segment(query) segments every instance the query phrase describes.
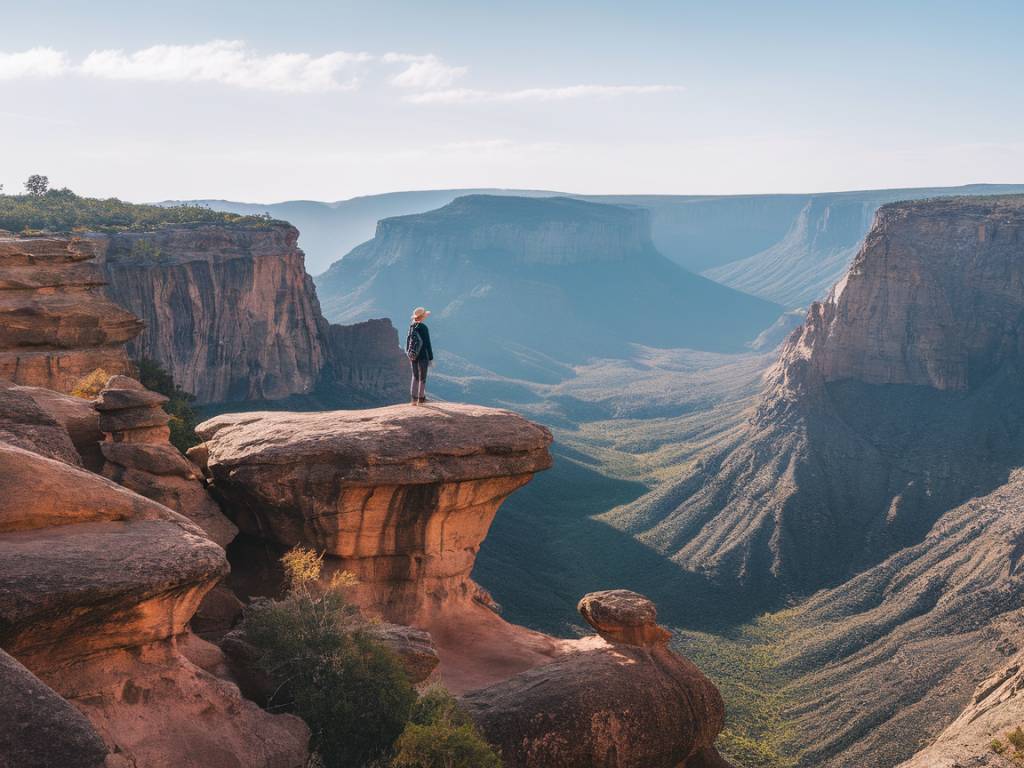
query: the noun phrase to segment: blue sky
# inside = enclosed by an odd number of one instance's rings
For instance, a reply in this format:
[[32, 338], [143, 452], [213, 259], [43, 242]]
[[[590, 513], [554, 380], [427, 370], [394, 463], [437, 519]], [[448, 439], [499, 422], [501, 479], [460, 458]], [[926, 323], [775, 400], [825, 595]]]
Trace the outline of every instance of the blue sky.
[[79, 192], [138, 200], [217, 197], [268, 202], [296, 198], [329, 200], [402, 189], [478, 186], [526, 187], [597, 193], [720, 193], [781, 192], [1024, 181], [1023, 2], [717, 2], [713, 3], [267, 2], [3, 2], [0, 56], [0, 182], [12, 192], [29, 173], [41, 172]]

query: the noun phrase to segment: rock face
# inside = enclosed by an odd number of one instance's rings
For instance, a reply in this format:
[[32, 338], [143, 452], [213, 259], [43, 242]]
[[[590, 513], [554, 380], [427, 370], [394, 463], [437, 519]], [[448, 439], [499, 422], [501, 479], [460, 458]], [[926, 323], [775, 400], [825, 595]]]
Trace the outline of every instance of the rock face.
[[716, 688], [692, 663], [668, 650], [669, 632], [656, 624], [656, 609], [645, 597], [623, 590], [589, 594], [580, 601], [581, 613], [604, 638], [496, 685], [464, 695], [461, 702], [489, 740], [500, 747], [504, 764], [512, 768], [593, 768], [669, 768], [726, 765], [712, 746], [724, 723], [724, 704]]
[[503, 498], [550, 465], [550, 432], [511, 413], [487, 408], [444, 404], [421, 407], [401, 406], [375, 410], [314, 413], [265, 412], [221, 415], [198, 425], [213, 491], [224, 501], [225, 509], [242, 531], [285, 546], [306, 545], [330, 554], [328, 569], [352, 571], [361, 581], [356, 590], [360, 604], [399, 624], [428, 623], [431, 615], [448, 609], [452, 603], [474, 601], [482, 591], [469, 579], [476, 553]]
[[0, 709], [0, 768], [51, 768], [55, 765], [70, 768], [98, 768], [103, 765], [108, 752], [106, 745], [83, 715], [9, 655], [0, 650], [0, 680], [4, 693], [4, 707]]
[[[787, 696], [796, 703], [791, 713], [803, 753], [802, 765], [817, 768], [855, 768], [866, 765], [895, 766], [949, 726], [913, 768], [987, 765], [968, 761], [987, 752], [989, 742], [1020, 724], [1024, 713], [1017, 689], [1017, 673], [1008, 662], [1019, 655], [1024, 624], [1024, 573], [1021, 569], [1020, 544], [1024, 539], [1024, 471], [1016, 469], [1003, 487], [946, 512], [922, 542], [899, 552], [838, 587], [820, 593], [792, 612], [786, 639], [786, 671], [796, 679]], [[1002, 670], [995, 678], [971, 694], [979, 682]]]
[[[382, 315], [404, 320], [418, 304], [433, 310], [430, 326], [445, 351], [498, 374], [546, 382], [565, 376], [564, 367], [595, 357], [626, 357], [636, 345], [727, 351], [740, 349], [782, 314], [778, 306], [723, 287], [687, 271], [660, 255], [651, 241], [649, 213], [641, 208], [591, 203], [565, 198], [534, 198], [470, 195], [428, 213], [381, 220], [373, 240], [358, 246], [316, 280], [327, 318], [337, 322], [351, 322]], [[600, 317], [601, 333], [593, 332], [596, 318]]]
[[225, 548], [235, 536], [238, 530], [223, 514], [204, 486], [201, 471], [169, 443], [168, 416], [161, 408], [168, 398], [148, 390], [135, 380], [124, 376], [115, 376], [109, 380], [94, 404], [99, 414], [99, 427], [107, 437], [100, 447], [105, 462], [101, 471], [104, 476], [187, 517], [200, 526], [213, 541]]
[[839, 582], [901, 548], [919, 542], [942, 514], [971, 497], [993, 491], [1024, 458], [1024, 402], [1019, 385], [1024, 359], [1024, 197], [954, 199], [895, 204], [881, 208], [874, 227], [848, 275], [825, 303], [812, 305], [805, 323], [788, 341], [743, 439], [723, 452], [709, 456], [682, 482], [612, 520], [692, 569], [742, 587], [742, 597], [762, 604]]
[[104, 276], [95, 262], [96, 247], [90, 240], [72, 236], [28, 238], [0, 234], [0, 379], [69, 393], [82, 378], [98, 368], [110, 374], [129, 373], [131, 368], [123, 345], [140, 333], [143, 326], [136, 316], [110, 302], [103, 294]]
[[110, 750], [120, 755], [115, 765], [250, 766], [302, 766], [305, 760], [306, 728], [293, 717], [273, 717], [241, 698], [237, 688], [200, 670], [178, 652], [177, 641], [187, 636], [187, 624], [203, 596], [228, 570], [223, 551], [183, 516], [93, 474], [22, 449], [0, 444], [0, 646], [87, 716]]
[[[298, 231], [287, 224], [271, 223], [264, 225], [212, 225], [165, 228], [155, 232], [89, 235], [109, 282], [107, 296], [144, 319], [147, 330], [129, 345], [130, 355], [158, 360], [172, 375], [176, 383], [203, 403], [254, 400], [276, 400], [295, 395], [310, 395], [323, 388], [374, 402], [392, 401], [400, 389], [394, 362], [402, 360], [393, 327], [388, 333], [381, 320], [371, 333], [332, 331], [322, 317], [313, 284], [304, 268], [304, 255], [297, 245]], [[390, 367], [380, 363], [390, 357]]]
[[[82, 466], [81, 457], [65, 428], [29, 395], [28, 389], [0, 381], [0, 440], [10, 445], [18, 446], [75, 466]], [[88, 402], [82, 401], [88, 408]]]

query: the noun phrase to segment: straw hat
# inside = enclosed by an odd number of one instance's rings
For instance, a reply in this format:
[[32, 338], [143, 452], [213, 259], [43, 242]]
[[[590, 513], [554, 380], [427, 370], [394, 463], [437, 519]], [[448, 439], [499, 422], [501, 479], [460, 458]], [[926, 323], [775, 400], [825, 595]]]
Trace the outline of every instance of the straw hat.
[[422, 307], [417, 307], [413, 312], [411, 318], [412, 322], [420, 322], [430, 315], [430, 311], [429, 311]]

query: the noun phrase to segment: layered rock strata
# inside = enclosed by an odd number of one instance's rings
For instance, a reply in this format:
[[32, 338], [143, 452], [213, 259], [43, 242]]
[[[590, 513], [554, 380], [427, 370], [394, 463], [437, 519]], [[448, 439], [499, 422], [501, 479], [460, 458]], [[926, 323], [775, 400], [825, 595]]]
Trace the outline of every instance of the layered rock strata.
[[305, 273], [303, 252], [298, 248], [298, 230], [280, 221], [256, 225], [212, 225], [167, 227], [157, 231], [87, 235], [103, 264], [109, 298], [143, 318], [147, 330], [127, 346], [132, 357], [157, 360], [170, 372], [176, 383], [203, 403], [276, 400], [296, 395], [313, 395], [321, 391], [374, 403], [394, 401], [401, 389], [395, 363], [402, 361], [396, 334], [388, 321], [378, 321], [374, 329], [334, 330], [323, 319], [311, 278]]
[[123, 345], [140, 333], [144, 327], [138, 318], [110, 301], [103, 295], [104, 275], [94, 260], [98, 249], [93, 241], [75, 236], [26, 238], [0, 233], [0, 379], [65, 392], [71, 392], [83, 377], [100, 368], [110, 374], [128, 373], [132, 370]]
[[187, 637], [187, 625], [203, 595], [228, 571], [223, 551], [185, 518], [163, 506], [81, 469], [9, 445], [0, 446], [0, 646], [87, 717], [115, 756], [114, 766], [259, 766], [304, 766], [307, 732], [302, 722], [288, 716], [270, 716], [242, 698], [234, 685], [215, 678], [188, 661], [178, 650], [178, 640]]
[[115, 482], [182, 514], [200, 526], [213, 541], [225, 548], [235, 536], [238, 530], [225, 516], [206, 490], [200, 470], [169, 443], [168, 416], [161, 407], [167, 401], [166, 397], [148, 390], [135, 380], [124, 376], [117, 376], [110, 379], [95, 401], [95, 407], [99, 414], [99, 427], [106, 437], [100, 448], [105, 461], [101, 473]]
[[947, 199], [888, 205], [880, 208], [873, 228], [847, 276], [823, 304], [813, 304], [803, 325], [788, 341], [743, 439], [723, 452], [706, 456], [682, 481], [624, 512], [608, 517], [685, 566], [742, 588], [742, 597], [762, 605], [839, 582], [901, 548], [920, 542], [940, 515], [969, 498], [993, 491], [1024, 458], [1024, 402], [1019, 385], [1024, 363], [1024, 197]]
[[692, 663], [668, 649], [669, 632], [657, 625], [655, 605], [642, 596], [624, 589], [586, 595], [580, 603], [581, 613], [601, 635], [550, 662], [487, 688], [464, 695], [461, 702], [489, 740], [500, 747], [504, 764], [512, 768], [593, 768], [694, 768], [727, 765], [712, 745], [724, 724], [724, 704], [716, 688]]

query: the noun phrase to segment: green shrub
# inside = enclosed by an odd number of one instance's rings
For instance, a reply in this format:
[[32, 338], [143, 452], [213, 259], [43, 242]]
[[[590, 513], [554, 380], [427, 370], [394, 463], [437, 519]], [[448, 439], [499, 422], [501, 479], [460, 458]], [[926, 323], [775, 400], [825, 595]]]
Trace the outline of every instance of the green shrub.
[[1007, 749], [1006, 745], [1002, 743], [999, 739], [993, 739], [990, 743], [990, 748], [994, 753], [1002, 755]]
[[471, 720], [448, 692], [441, 688], [432, 688], [421, 697], [412, 710], [409, 722], [396, 744], [397, 754], [392, 764], [396, 768], [501, 768], [500, 757], [481, 735]]
[[370, 638], [358, 613], [345, 599], [342, 591], [351, 578], [338, 577], [325, 586], [320, 583], [321, 557], [308, 550], [296, 549], [283, 559], [290, 590], [281, 601], [256, 600], [245, 613], [244, 628], [247, 638], [260, 653], [259, 664], [278, 687], [267, 704], [269, 709], [290, 711], [301, 717], [311, 729], [311, 748], [324, 768], [360, 768], [391, 758], [394, 744], [404, 727], [417, 696], [396, 656]]
[[1024, 751], [1024, 731], [1019, 725], [1014, 731], [1007, 733], [1006, 738], [1016, 751]]
[[80, 197], [68, 189], [44, 189], [41, 182], [33, 187], [37, 192], [23, 195], [0, 195], [0, 228], [18, 233], [93, 231], [151, 231], [170, 225], [231, 224], [262, 227], [278, 224], [267, 215], [247, 216], [216, 211], [199, 205], [158, 206], [133, 204], [113, 198], [103, 199]]
[[166, 396], [170, 400], [162, 407], [171, 418], [168, 424], [171, 443], [183, 453], [201, 441], [194, 430], [200, 420], [192, 406], [195, 397], [175, 383], [172, 376], [155, 360], [144, 358], [134, 362], [138, 372], [139, 380], [146, 388]]

